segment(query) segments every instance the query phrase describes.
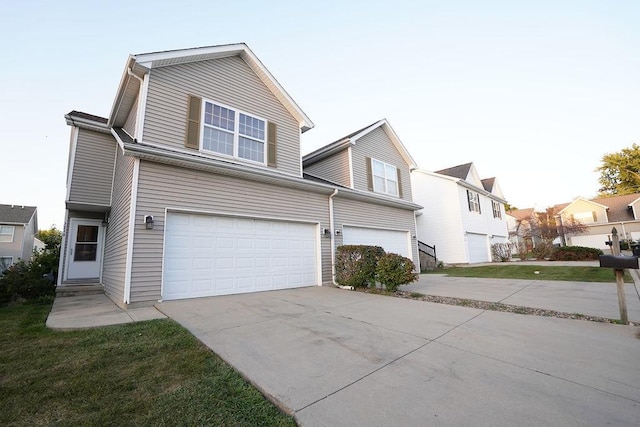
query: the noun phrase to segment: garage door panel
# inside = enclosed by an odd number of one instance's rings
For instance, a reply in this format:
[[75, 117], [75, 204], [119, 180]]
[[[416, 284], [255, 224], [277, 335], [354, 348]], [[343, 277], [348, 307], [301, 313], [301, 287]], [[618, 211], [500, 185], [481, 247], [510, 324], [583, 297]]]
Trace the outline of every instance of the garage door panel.
[[386, 252], [399, 254], [412, 259], [409, 248], [409, 232], [407, 231], [376, 229], [361, 227], [343, 226], [343, 245], [366, 245], [381, 246]]
[[487, 235], [479, 234], [475, 234], [469, 233], [467, 236], [467, 241], [469, 257], [469, 262], [472, 263], [487, 262], [491, 261], [489, 255], [487, 243]]
[[168, 213], [165, 235], [165, 260], [163, 270], [163, 299], [173, 299], [250, 292], [265, 290], [317, 285], [317, 226], [313, 224], [297, 223], [269, 220], [212, 216], [176, 213]]

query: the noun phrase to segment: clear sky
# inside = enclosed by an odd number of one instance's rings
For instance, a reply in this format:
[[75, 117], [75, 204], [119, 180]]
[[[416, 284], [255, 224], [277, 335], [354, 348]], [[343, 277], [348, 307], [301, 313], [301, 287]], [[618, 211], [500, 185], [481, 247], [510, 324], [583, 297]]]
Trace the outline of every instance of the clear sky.
[[301, 136], [303, 154], [386, 117], [421, 169], [433, 171], [473, 161], [482, 178], [497, 177], [508, 202], [520, 208], [542, 208], [579, 197], [594, 197], [599, 189], [595, 170], [603, 155], [640, 142], [640, 1], [470, 1], [215, 1], [21, 1], [0, 4], [0, 177], [2, 184], [0, 203], [38, 206], [40, 228], [63, 225], [66, 172], [70, 131], [62, 116], [73, 109], [107, 117], [128, 54], [241, 42], [245, 41], [317, 126]]

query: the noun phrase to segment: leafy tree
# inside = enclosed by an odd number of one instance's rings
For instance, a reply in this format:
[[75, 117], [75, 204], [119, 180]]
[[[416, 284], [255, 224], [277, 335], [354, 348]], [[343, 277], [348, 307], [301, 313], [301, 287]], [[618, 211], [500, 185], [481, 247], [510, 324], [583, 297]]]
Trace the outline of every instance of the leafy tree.
[[40, 240], [45, 243], [47, 250], [53, 250], [59, 248], [62, 240], [62, 232], [53, 226], [48, 230], [39, 230], [36, 236]]
[[518, 210], [519, 209], [515, 206], [513, 206], [508, 202], [504, 205], [506, 213], [507, 212], [514, 210]]
[[528, 226], [521, 229], [525, 237], [531, 238], [550, 246], [556, 238], [561, 237], [563, 246], [567, 244], [564, 240], [566, 235], [573, 234], [573, 235], [586, 233], [587, 229], [586, 225], [572, 216], [559, 215], [554, 207], [549, 207], [543, 212], [533, 212], [527, 220]]
[[640, 146], [634, 143], [631, 147], [623, 149], [619, 152], [605, 154], [601, 160], [602, 164], [595, 170], [600, 173], [599, 181], [601, 188], [599, 189], [601, 197], [630, 194], [640, 192]]

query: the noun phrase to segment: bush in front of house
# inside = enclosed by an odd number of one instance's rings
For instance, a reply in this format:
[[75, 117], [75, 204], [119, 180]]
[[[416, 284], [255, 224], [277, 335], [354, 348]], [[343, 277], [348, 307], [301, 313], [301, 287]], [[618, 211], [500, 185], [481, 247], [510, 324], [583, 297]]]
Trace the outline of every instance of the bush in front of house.
[[22, 300], [35, 300], [43, 298], [49, 298], [55, 296], [55, 283], [54, 279], [58, 266], [59, 255], [57, 251], [53, 250], [44, 250], [34, 254], [30, 263], [20, 261], [10, 267], [0, 275], [0, 303], [7, 303]]
[[598, 257], [603, 254], [602, 250], [594, 248], [578, 246], [563, 246], [565, 247], [556, 248], [550, 260], [559, 261], [575, 261], [596, 260], [600, 259]]
[[511, 245], [507, 243], [496, 243], [491, 245], [492, 258], [494, 262], [505, 262], [511, 260]]
[[417, 273], [414, 273], [415, 266], [412, 260], [406, 257], [392, 253], [387, 253], [378, 260], [376, 271], [376, 277], [379, 282], [384, 285], [387, 291], [395, 292], [400, 285], [408, 284], [417, 280], [419, 276]]
[[556, 248], [554, 247], [552, 243], [546, 242], [538, 242], [532, 250], [532, 254], [536, 260], [552, 259]]
[[382, 247], [377, 246], [357, 245], [344, 245], [338, 247], [336, 251], [336, 259], [335, 266], [336, 282], [342, 286], [365, 287], [375, 284], [376, 276], [376, 268], [378, 261], [385, 253]]

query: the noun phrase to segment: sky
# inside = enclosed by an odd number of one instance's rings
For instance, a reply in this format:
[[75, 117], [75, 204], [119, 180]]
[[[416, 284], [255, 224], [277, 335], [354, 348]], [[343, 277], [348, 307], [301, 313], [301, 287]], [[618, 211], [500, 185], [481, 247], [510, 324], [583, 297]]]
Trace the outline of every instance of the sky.
[[508, 203], [519, 208], [543, 208], [579, 197], [594, 198], [599, 188], [597, 171], [603, 156], [640, 142], [640, 1], [543, 0], [532, 2], [496, 1], [331, 1], [134, 1], [21, 1], [0, 4], [0, 154], [1, 204], [37, 205], [39, 229], [63, 226], [70, 130], [63, 115], [75, 109], [107, 118], [129, 54], [245, 42], [316, 125], [301, 137], [304, 154], [385, 117], [421, 169], [434, 171], [473, 161], [482, 178], [496, 177]]

